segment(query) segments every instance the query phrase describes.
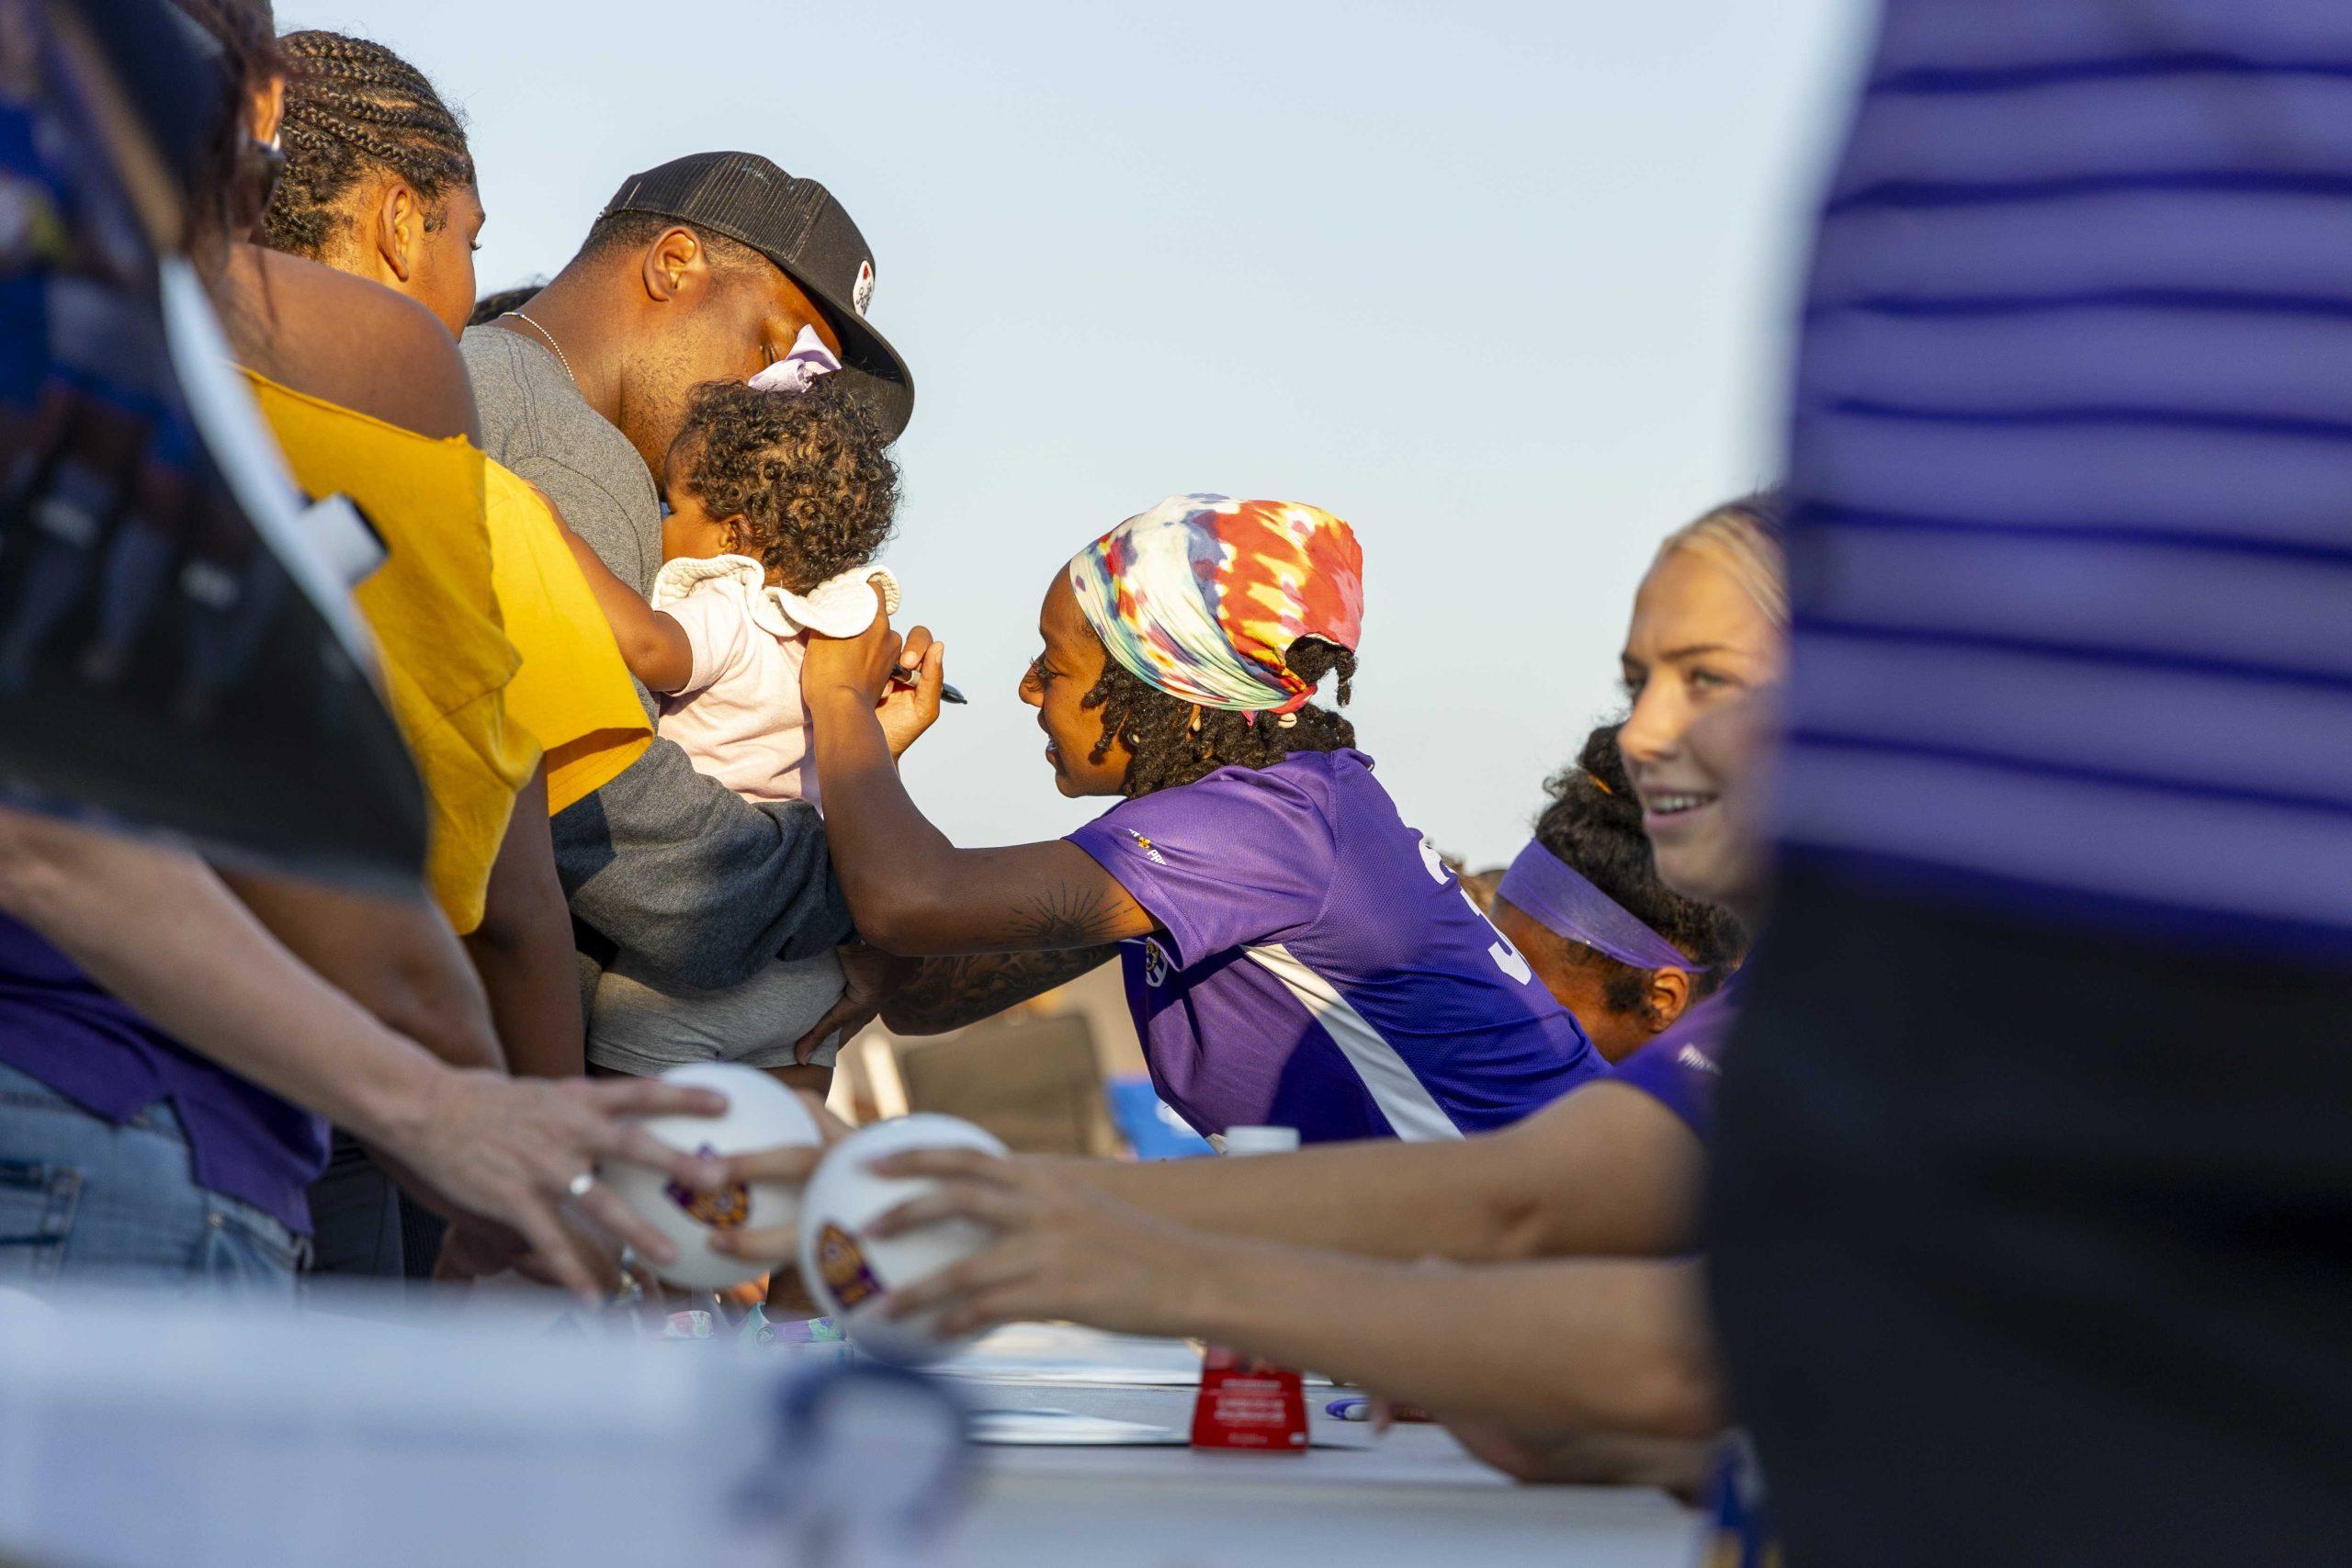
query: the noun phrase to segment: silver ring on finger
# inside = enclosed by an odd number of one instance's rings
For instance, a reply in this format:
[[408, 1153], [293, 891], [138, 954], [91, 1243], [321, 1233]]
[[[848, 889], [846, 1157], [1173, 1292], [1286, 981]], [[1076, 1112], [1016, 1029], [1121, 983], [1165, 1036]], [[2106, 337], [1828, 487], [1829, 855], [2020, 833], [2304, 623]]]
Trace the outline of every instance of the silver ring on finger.
[[568, 1194], [575, 1201], [584, 1199], [596, 1184], [596, 1179], [593, 1170], [584, 1170], [573, 1178], [567, 1187]]

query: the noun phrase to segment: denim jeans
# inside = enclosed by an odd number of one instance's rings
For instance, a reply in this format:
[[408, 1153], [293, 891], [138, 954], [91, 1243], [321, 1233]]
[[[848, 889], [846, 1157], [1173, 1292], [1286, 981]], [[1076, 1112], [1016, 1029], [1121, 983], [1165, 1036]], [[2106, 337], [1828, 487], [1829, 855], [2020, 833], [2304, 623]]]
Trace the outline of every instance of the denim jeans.
[[168, 1102], [157, 1102], [119, 1127], [91, 1114], [27, 1075], [0, 1064], [0, 1286], [39, 1291], [56, 1284], [133, 1285], [182, 1292], [292, 1300], [305, 1242], [251, 1204], [200, 1188], [194, 1180], [185, 1131]]

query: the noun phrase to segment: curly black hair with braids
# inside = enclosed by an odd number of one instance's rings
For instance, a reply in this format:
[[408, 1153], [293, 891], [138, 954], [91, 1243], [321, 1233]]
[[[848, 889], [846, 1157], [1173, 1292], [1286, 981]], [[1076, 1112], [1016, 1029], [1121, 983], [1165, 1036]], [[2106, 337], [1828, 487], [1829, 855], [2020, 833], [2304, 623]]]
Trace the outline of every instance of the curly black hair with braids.
[[842, 377], [821, 376], [804, 391], [763, 390], [736, 382], [711, 382], [697, 388], [665, 465], [668, 483], [686, 489], [714, 519], [738, 519], [735, 550], [761, 561], [771, 579], [790, 592], [803, 592], [873, 558], [892, 532], [899, 496], [899, 469], [886, 450], [888, 439]]
[[[1343, 717], [1309, 703], [1291, 716], [1208, 710], [1151, 687], [1106, 654], [1103, 674], [1082, 699], [1082, 706], [1102, 709], [1102, 734], [1091, 752], [1091, 761], [1102, 761], [1115, 739], [1131, 753], [1122, 788], [1130, 798], [1193, 783], [1225, 766], [1268, 767], [1295, 753], [1329, 751], [1355, 746], [1353, 727]], [[1311, 684], [1336, 671], [1338, 702], [1348, 702], [1357, 665], [1356, 655], [1320, 638], [1301, 637], [1283, 655], [1286, 667]]]
[[344, 221], [338, 208], [365, 176], [376, 170], [389, 171], [412, 186], [424, 203], [428, 229], [446, 222], [446, 197], [475, 181], [475, 169], [462, 124], [422, 73], [381, 44], [326, 30], [292, 32], [278, 41], [288, 72], [282, 138], [288, 164], [263, 220], [263, 243], [272, 249], [316, 260], [326, 253]]
[[[1745, 951], [1747, 934], [1728, 910], [1676, 894], [1659, 879], [1636, 799], [1617, 746], [1622, 723], [1600, 726], [1589, 732], [1575, 765], [1545, 783], [1552, 800], [1537, 819], [1534, 840], [1706, 970], [1692, 975], [1692, 1000], [1715, 990]], [[1578, 959], [1600, 971], [1605, 1004], [1615, 1013], [1638, 1013], [1645, 1004], [1650, 973], [1587, 948], [1577, 947]]]

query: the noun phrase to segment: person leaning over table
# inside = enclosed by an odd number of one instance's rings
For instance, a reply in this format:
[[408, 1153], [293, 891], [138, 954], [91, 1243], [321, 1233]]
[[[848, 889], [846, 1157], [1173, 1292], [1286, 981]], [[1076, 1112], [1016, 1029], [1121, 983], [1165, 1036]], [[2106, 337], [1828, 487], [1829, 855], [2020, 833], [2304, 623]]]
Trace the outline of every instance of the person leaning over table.
[[[924, 818], [899, 778], [873, 702], [901, 655], [884, 618], [854, 639], [811, 637], [802, 674], [835, 864], [862, 931], [892, 951], [936, 955], [883, 1014], [897, 1028], [912, 1010], [976, 1017], [1118, 955], [1148, 1066], [1161, 1099], [1204, 1134], [1237, 1124], [1286, 1123], [1309, 1143], [1365, 1136], [1450, 1141], [1523, 1117], [1607, 1066], [1577, 1023], [1464, 894], [1435, 850], [1400, 815], [1344, 718], [1310, 700], [1326, 674], [1347, 700], [1361, 637], [1362, 553], [1347, 523], [1302, 502], [1173, 496], [1087, 545], [1048, 578], [1038, 622], [1044, 647], [1020, 685], [1046, 736], [1045, 756], [1060, 793], [1116, 802], [1064, 840], [959, 850]], [[923, 663], [923, 688], [935, 692], [938, 649]]]
[[[882, 1235], [950, 1217], [976, 1221], [1001, 1232], [992, 1250], [894, 1292], [888, 1311], [897, 1316], [944, 1307], [943, 1332], [969, 1334], [1011, 1322], [1067, 1319], [1115, 1332], [1204, 1337], [1430, 1409], [1490, 1461], [1527, 1479], [1698, 1482], [1726, 1417], [1705, 1297], [1704, 1258], [1682, 1251], [1699, 1241], [1690, 1220], [1653, 1256], [1437, 1264], [1433, 1258], [1372, 1260], [1302, 1243], [1248, 1240], [1174, 1224], [1089, 1188], [968, 1155], [912, 1155], [877, 1165], [885, 1174], [947, 1176], [945, 1190], [909, 1202], [871, 1227]], [[1661, 870], [1685, 894], [1722, 900], [1759, 923], [1770, 894], [1770, 840], [1757, 803], [1774, 737], [1774, 694], [1769, 689], [1711, 704], [1637, 772], [1648, 812], [1679, 794], [1711, 800], [1661, 833]], [[1713, 1133], [1713, 1087], [1740, 1000], [1736, 983], [1628, 1058], [1606, 1085], [1664, 1113], [1650, 1135], [1674, 1145], [1667, 1158], [1702, 1168]], [[1379, 1196], [1400, 1210], [1419, 1200], [1388, 1176]], [[1612, 1180], [1641, 1180], [1642, 1164], [1629, 1159]], [[1259, 1202], [1280, 1201], [1279, 1174], [1258, 1193]]]
[[[1698, 1263], [1674, 1258], [1692, 1249], [1717, 1054], [1737, 1003], [1736, 985], [1705, 1000], [1621, 1066], [1514, 1126], [1451, 1143], [1367, 1143], [1250, 1158], [1133, 1164], [1033, 1156], [997, 1160], [950, 1153], [902, 1155], [877, 1168], [944, 1183], [880, 1223], [889, 1230], [962, 1214], [1003, 1233], [992, 1249], [893, 1295], [895, 1312], [944, 1304], [954, 1332], [1017, 1320], [1064, 1318], [1131, 1332], [1205, 1336], [1440, 1410], [1489, 1454], [1529, 1474], [1595, 1474], [1624, 1463], [1644, 1477], [1689, 1481], [1702, 1458], [1694, 1450], [1591, 1444], [1591, 1435], [1682, 1439], [1708, 1437], [1723, 1425]], [[1634, 706], [1618, 737], [1665, 882], [1685, 897], [1723, 904], [1749, 924], [1760, 919], [1768, 882], [1761, 837], [1747, 825], [1766, 742], [1760, 693], [1781, 674], [1786, 612], [1768, 500], [1724, 506], [1668, 538], [1638, 592], [1623, 660]], [[813, 1163], [807, 1151], [778, 1150], [732, 1162], [739, 1179], [802, 1178]], [[754, 1231], [719, 1244], [747, 1258], [787, 1256], [790, 1234]]]
[[[309, 1223], [303, 1188], [324, 1163], [323, 1114], [339, 1119], [402, 1167], [406, 1178], [463, 1219], [484, 1252], [512, 1254], [519, 1245], [567, 1286], [594, 1291], [594, 1274], [580, 1260], [559, 1216], [566, 1203], [657, 1253], [667, 1246], [611, 1194], [594, 1186], [591, 1167], [602, 1157], [637, 1158], [695, 1185], [707, 1185], [707, 1163], [677, 1156], [619, 1119], [666, 1108], [709, 1112], [716, 1098], [654, 1086], [529, 1085], [504, 1077], [497, 1037], [447, 921], [424, 902], [365, 898], [329, 888], [246, 874], [225, 879], [192, 857], [13, 812], [0, 818], [0, 1151], [26, 1179], [1, 1193], [11, 1217], [6, 1264], [38, 1280], [142, 1278], [213, 1288], [288, 1290]], [[241, 241], [259, 217], [279, 100], [268, 7], [255, 0], [186, 0], [196, 32], [173, 34], [220, 73], [221, 108], [206, 164], [217, 183], [198, 192], [188, 247], [242, 352], [262, 354], [276, 376], [435, 435], [459, 435], [471, 424], [461, 373], [445, 336], [414, 307], [376, 288], [302, 263], [271, 265]], [[480, 834], [462, 881], [487, 881]], [[245, 286], [266, 266], [271, 287], [258, 299]]]

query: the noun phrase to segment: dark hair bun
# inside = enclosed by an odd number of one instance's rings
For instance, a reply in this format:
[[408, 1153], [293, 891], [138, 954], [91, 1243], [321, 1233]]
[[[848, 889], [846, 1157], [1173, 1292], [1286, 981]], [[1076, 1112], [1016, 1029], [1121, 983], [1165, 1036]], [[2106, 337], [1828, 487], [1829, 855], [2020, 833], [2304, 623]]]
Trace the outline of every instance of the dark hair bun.
[[1544, 846], [1701, 965], [1713, 970], [1715, 979], [1745, 951], [1746, 936], [1736, 918], [1720, 907], [1687, 898], [1668, 888], [1657, 876], [1651, 847], [1642, 827], [1642, 812], [1617, 744], [1621, 723], [1593, 728], [1580, 750], [1577, 765], [1546, 782], [1553, 800], [1538, 818], [1533, 835]]

